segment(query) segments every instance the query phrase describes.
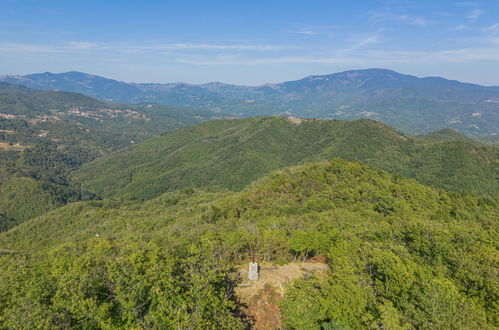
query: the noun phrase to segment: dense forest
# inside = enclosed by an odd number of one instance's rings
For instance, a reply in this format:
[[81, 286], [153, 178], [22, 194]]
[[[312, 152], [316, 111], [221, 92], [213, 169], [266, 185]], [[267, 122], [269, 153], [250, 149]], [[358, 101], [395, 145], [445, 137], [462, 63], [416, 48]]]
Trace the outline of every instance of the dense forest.
[[105, 103], [80, 94], [64, 92], [40, 91], [0, 82], [0, 120], [0, 232], [24, 221], [70, 202], [97, 198], [95, 194], [84, 190], [69, 180], [69, 173], [87, 162], [160, 133], [211, 118], [212, 114], [198, 111], [161, 106], [139, 106], [131, 107]]
[[330, 270], [327, 276], [304, 278], [291, 283], [279, 304], [284, 327], [297, 329], [382, 328], [428, 328], [491, 329], [498, 326], [497, 313], [497, 201], [489, 197], [468, 197], [429, 188], [411, 180], [363, 165], [336, 160], [283, 169], [259, 180], [240, 192], [211, 193], [200, 190], [186, 189], [167, 193], [145, 202], [93, 201], [74, 203], [22, 224], [0, 235], [1, 262], [0, 299], [0, 327], [11, 328], [243, 328], [252, 323], [242, 314], [233, 290], [239, 280], [235, 267], [256, 252], [262, 261], [280, 264], [324, 256]]
[[[270, 117], [213, 120], [213, 113], [144, 104], [131, 107], [106, 103], [73, 93], [45, 92], [0, 84], [0, 183], [0, 329], [139, 329], [242, 329], [253, 328], [318, 329], [490, 329], [499, 328], [497, 271], [498, 263], [498, 147], [446, 128], [414, 138], [381, 123], [366, 119], [349, 121]], [[243, 270], [252, 258], [260, 262], [263, 279], [269, 269], [277, 271], [286, 266], [321, 265], [321, 273], [305, 267], [294, 278], [256, 288], [245, 301], [240, 289], [248, 284]], [[258, 304], [265, 314], [256, 314]]]
[[255, 118], [210, 121], [170, 132], [89, 163], [74, 173], [74, 178], [85, 188], [106, 197], [113, 196], [140, 199], [148, 199], [159, 195], [164, 192], [186, 187], [206, 187], [239, 190], [263, 175], [285, 166], [340, 157], [347, 160], [358, 161], [407, 177], [413, 178], [426, 185], [467, 194], [498, 196], [496, 177], [498, 172], [498, 148], [470, 140], [463, 141], [462, 135], [451, 136], [443, 140], [409, 137], [388, 126], [375, 121], [364, 119], [349, 121], [327, 120], [312, 120], [276, 117], [257, 117]]
[[499, 330], [499, 0], [253, 1], [78, 1], [0, 0], [0, 305], [0, 330]]

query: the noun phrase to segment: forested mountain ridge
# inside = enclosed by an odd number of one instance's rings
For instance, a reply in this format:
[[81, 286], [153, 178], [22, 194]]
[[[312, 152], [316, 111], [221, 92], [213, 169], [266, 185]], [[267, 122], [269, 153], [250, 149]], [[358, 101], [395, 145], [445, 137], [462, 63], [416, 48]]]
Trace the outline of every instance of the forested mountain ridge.
[[445, 128], [435, 131], [431, 132], [427, 134], [418, 136], [418, 138], [435, 141], [458, 141], [470, 143], [475, 143], [479, 144], [484, 142], [480, 140], [474, 139], [459, 132], [449, 128]]
[[492, 135], [484, 137], [480, 140], [482, 141], [489, 144], [494, 145], [499, 145], [499, 134], [497, 135]]
[[[281, 327], [295, 329], [428, 328], [493, 329], [499, 326], [497, 276], [498, 149], [446, 128], [415, 138], [371, 119], [342, 120], [277, 117], [213, 120], [214, 114], [145, 104], [125, 106], [111, 104], [76, 94], [33, 90], [13, 85], [0, 85], [0, 99], [5, 101], [0, 124], [0, 328], [212, 328], [245, 329], [256, 323], [236, 294], [236, 286], [246, 281], [237, 270], [248, 265], [249, 255], [272, 267], [311, 260], [322, 262], [327, 271], [320, 275], [310, 272], [282, 287], [283, 295], [266, 300], [264, 291], [255, 292], [254, 298], [261, 302]], [[244, 91], [236, 86], [229, 91], [235, 95]], [[209, 87], [212, 91], [224, 87], [214, 84]]]
[[3, 76], [1, 80], [7, 83], [22, 85], [33, 89], [46, 90], [69, 91], [79, 93], [98, 98], [115, 101], [130, 101], [134, 96], [143, 94], [138, 88], [134, 87], [129, 84], [93, 75], [72, 71], [59, 75], [53, 74], [48, 72], [23, 76]]
[[104, 129], [108, 132], [115, 133], [128, 134], [130, 139], [142, 139], [175, 128], [214, 118], [215, 114], [210, 112], [148, 104], [125, 105], [103, 102], [81, 94], [69, 92], [42, 91], [21, 86], [0, 82], [0, 118], [9, 119], [33, 119], [46, 122], [64, 121], [85, 126], [89, 128]]
[[496, 183], [498, 151], [497, 147], [459, 141], [433, 141], [409, 137], [382, 123], [365, 119], [351, 121], [321, 120], [274, 117], [258, 117], [245, 119], [219, 120], [206, 122], [174, 131], [122, 150], [87, 164], [73, 174], [74, 179], [87, 189], [104, 196], [116, 196], [135, 199], [149, 199], [168, 191], [188, 187], [240, 190], [251, 182], [272, 171], [287, 166], [339, 157], [352, 161], [359, 161], [406, 177], [413, 178], [424, 184], [463, 193], [497, 195], [498, 187]]
[[0, 112], [12, 115], [27, 115], [31, 116], [47, 114], [49, 109], [57, 109], [63, 111], [67, 111], [73, 108], [92, 108], [105, 107], [105, 103], [84, 95], [70, 92], [64, 92], [42, 91], [32, 89], [17, 85], [0, 82]]
[[159, 84], [149, 84], [127, 83], [76, 72], [70, 72], [58, 74], [47, 73], [22, 76], [4, 76], [1, 80], [8, 82], [49, 90], [63, 90], [80, 92], [94, 97], [121, 102], [148, 102], [214, 111], [242, 117], [258, 115], [292, 115], [300, 117], [345, 119], [370, 118], [387, 123], [409, 134], [424, 134], [442, 128], [449, 127], [473, 136], [482, 137], [499, 133], [499, 87], [487, 87], [434, 77], [419, 78], [414, 76], [401, 74], [387, 69], [368, 69], [341, 72], [327, 75], [315, 75], [294, 81], [256, 86], [239, 86], [220, 83], [196, 84], [179, 83]]
[[46, 211], [76, 200], [93, 198], [94, 194], [82, 190], [67, 180], [69, 172], [76, 169], [84, 163], [159, 133], [212, 118], [213, 114], [187, 109], [181, 109], [163, 106], [149, 106], [145, 105], [125, 106], [106, 103], [81, 94], [66, 92], [40, 91], [0, 82], [0, 232], [16, 224]]
[[262, 260], [285, 263], [320, 255], [325, 256], [331, 272], [327, 277], [308, 276], [291, 284], [279, 305], [285, 327], [321, 329], [329, 327], [368, 328], [494, 328], [497, 324], [497, 288], [494, 270], [497, 253], [494, 242], [497, 235], [497, 200], [459, 196], [423, 186], [416, 182], [362, 165], [336, 160], [289, 168], [271, 174], [238, 193], [209, 193], [187, 189], [168, 193], [146, 202], [92, 201], [72, 204], [25, 223], [0, 235], [0, 265], [4, 271], [0, 273], [0, 326], [18, 328], [95, 326], [100, 327], [162, 327], [202, 325], [211, 328], [243, 328], [244, 324], [232, 288], [239, 282], [233, 266], [245, 261], [250, 253], [257, 253]]

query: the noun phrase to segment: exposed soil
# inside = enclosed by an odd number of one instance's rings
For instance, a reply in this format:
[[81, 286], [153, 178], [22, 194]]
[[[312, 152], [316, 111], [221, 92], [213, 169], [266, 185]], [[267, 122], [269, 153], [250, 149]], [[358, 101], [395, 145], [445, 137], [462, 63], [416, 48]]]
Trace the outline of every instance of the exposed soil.
[[279, 309], [279, 303], [285, 293], [286, 285], [296, 279], [305, 277], [316, 276], [324, 276], [328, 271], [328, 266], [323, 263], [306, 262], [304, 263], [291, 263], [286, 265], [280, 266], [269, 264], [260, 264], [259, 280], [251, 282], [248, 279], [248, 265], [241, 266], [240, 270], [240, 275], [242, 280], [241, 285], [251, 284], [251, 286], [240, 286], [236, 288], [236, 294], [241, 302], [245, 307], [244, 311], [252, 325], [253, 329], [281, 329], [281, 317]]
[[295, 117], [289, 116], [291, 117], [287, 117], [287, 121], [288, 120], [293, 123], [298, 125], [301, 124], [302, 120], [303, 122], [303, 119]]
[[8, 150], [12, 150], [21, 151], [29, 147], [30, 146], [22, 145], [13, 144], [15, 145], [9, 145], [9, 144], [4, 142], [0, 142], [0, 149]]

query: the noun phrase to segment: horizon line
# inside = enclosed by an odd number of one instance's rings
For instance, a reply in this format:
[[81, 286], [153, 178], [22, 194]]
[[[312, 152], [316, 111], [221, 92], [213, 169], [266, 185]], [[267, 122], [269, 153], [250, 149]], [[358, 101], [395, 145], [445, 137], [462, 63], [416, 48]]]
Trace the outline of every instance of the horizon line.
[[71, 73], [76, 73], [111, 80], [122, 83], [134, 85], [139, 85], [150, 84], [159, 85], [182, 84], [195, 86], [213, 84], [220, 84], [244, 87], [258, 87], [272, 85], [276, 85], [288, 82], [296, 81], [312, 77], [320, 77], [358, 71], [368, 71], [373, 70], [386, 71], [390, 71], [400, 75], [415, 77], [419, 79], [439, 78], [464, 84], [468, 84], [486, 87], [499, 87], [499, 85], [488, 85], [468, 82], [456, 79], [451, 79], [436, 75], [424, 76], [420, 76], [412, 74], [405, 74], [386, 67], [371, 67], [369, 68], [344, 70], [330, 73], [316, 74], [312, 74], [292, 80], [281, 81], [273, 83], [267, 82], [260, 84], [243, 84], [227, 83], [220, 81], [216, 81], [216, 80], [198, 83], [194, 83], [182, 81], [170, 82], [140, 82], [121, 80], [108, 77], [104, 75], [85, 72], [76, 70], [72, 70], [61, 72], [52, 72], [48, 71], [23, 74], [1, 74], [0, 79], [10, 78], [8, 77], [16, 78], [16, 77], [28, 79], [27, 76], [34, 75], [50, 74], [55, 75], [61, 75]]

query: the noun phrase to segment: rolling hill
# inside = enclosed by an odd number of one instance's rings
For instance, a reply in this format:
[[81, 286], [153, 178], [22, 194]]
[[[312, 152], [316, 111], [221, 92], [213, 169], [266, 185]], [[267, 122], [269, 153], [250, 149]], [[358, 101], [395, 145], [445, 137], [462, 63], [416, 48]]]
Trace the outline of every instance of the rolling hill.
[[67, 180], [68, 173], [86, 162], [159, 133], [212, 118], [213, 114], [192, 110], [160, 106], [124, 106], [106, 103], [81, 94], [66, 92], [42, 91], [0, 82], [0, 215], [0, 230], [4, 230], [16, 224], [72, 201], [93, 198], [93, 194], [84, 191]]
[[130, 139], [142, 139], [175, 128], [214, 118], [215, 113], [189, 109], [147, 104], [135, 105], [123, 105], [100, 101], [78, 93], [66, 92], [43, 91], [0, 82], [0, 118], [15, 119], [15, 118], [48, 122], [58, 121], [84, 125], [88, 128], [104, 129], [108, 132], [127, 134]]
[[183, 83], [151, 84], [126, 83], [77, 72], [70, 72], [58, 74], [46, 73], [23, 76], [4, 76], [1, 80], [8, 82], [49, 90], [62, 90], [79, 92], [102, 99], [123, 102], [148, 102], [220, 112], [234, 116], [245, 117], [259, 115], [291, 115], [299, 117], [344, 119], [369, 118], [384, 122], [408, 134], [424, 134], [443, 128], [451, 128], [475, 137], [482, 137], [499, 133], [499, 87], [487, 87], [434, 77], [419, 78], [384, 69], [349, 70], [348, 71], [326, 75], [309, 76], [299, 80], [259, 86], [239, 86], [220, 83], [212, 83], [196, 85]]
[[[256, 324], [237, 295], [236, 287], [246, 281], [238, 270], [246, 266], [250, 255], [271, 268], [286, 264], [297, 268], [311, 260], [322, 263], [322, 274], [302, 270], [304, 275], [277, 291], [268, 285], [253, 296], [282, 327], [289, 328], [337, 329], [350, 328], [436, 328], [493, 329], [499, 325], [497, 318], [497, 197], [498, 149], [446, 128], [420, 137], [411, 137], [385, 124], [369, 119], [343, 120], [272, 117], [211, 120], [171, 131], [167, 130], [212, 118], [210, 113], [144, 104], [132, 106], [114, 105], [69, 92], [38, 91], [2, 83], [0, 93], [0, 219], [0, 328], [215, 328], [244, 329]], [[244, 88], [230, 87], [233, 96], [248, 91]], [[210, 85], [211, 92], [226, 86]]]
[[135, 97], [142, 94], [141, 90], [129, 84], [110, 79], [78, 72], [69, 72], [59, 75], [46, 72], [45, 73], [22, 76], [4, 76], [1, 80], [7, 83], [22, 85], [33, 89], [44, 90], [67, 91], [84, 94], [89, 96], [107, 100], [120, 101], [126, 101], [131, 100]]
[[431, 132], [427, 134], [418, 136], [418, 138], [434, 141], [458, 141], [470, 143], [483, 143], [482, 141], [472, 138], [452, 129], [446, 128]]
[[274, 117], [259, 117], [255, 118], [209, 121], [167, 133], [86, 164], [72, 175], [84, 188], [105, 197], [114, 196], [136, 199], [149, 199], [160, 195], [165, 192], [188, 187], [240, 190], [251, 182], [272, 171], [286, 166], [339, 157], [352, 161], [359, 161], [406, 177], [413, 178], [424, 184], [463, 193], [497, 195], [499, 191], [496, 180], [497, 170], [498, 149], [491, 146], [472, 144], [460, 141], [448, 141], [438, 142], [409, 137], [382, 123], [365, 119], [350, 121], [320, 120]]
[[311, 273], [285, 287], [285, 295], [267, 302], [268, 308], [290, 328], [367, 328], [371, 326], [403, 328], [494, 328], [497, 324], [496, 250], [494, 240], [497, 235], [497, 200], [460, 196], [420, 185], [416, 182], [363, 165], [335, 159], [330, 161], [288, 168], [270, 174], [240, 192], [213, 193], [191, 190], [169, 192], [147, 202], [93, 201], [70, 204], [24, 223], [8, 232], [0, 233], [0, 327], [13, 328], [108, 326], [127, 328], [192, 326], [193, 322], [209, 328], [243, 328], [253, 322], [245, 318], [232, 289], [245, 280], [239, 278], [235, 266], [246, 263], [249, 255], [257, 254], [261, 262], [287, 263], [322, 256], [331, 272], [319, 277]]

